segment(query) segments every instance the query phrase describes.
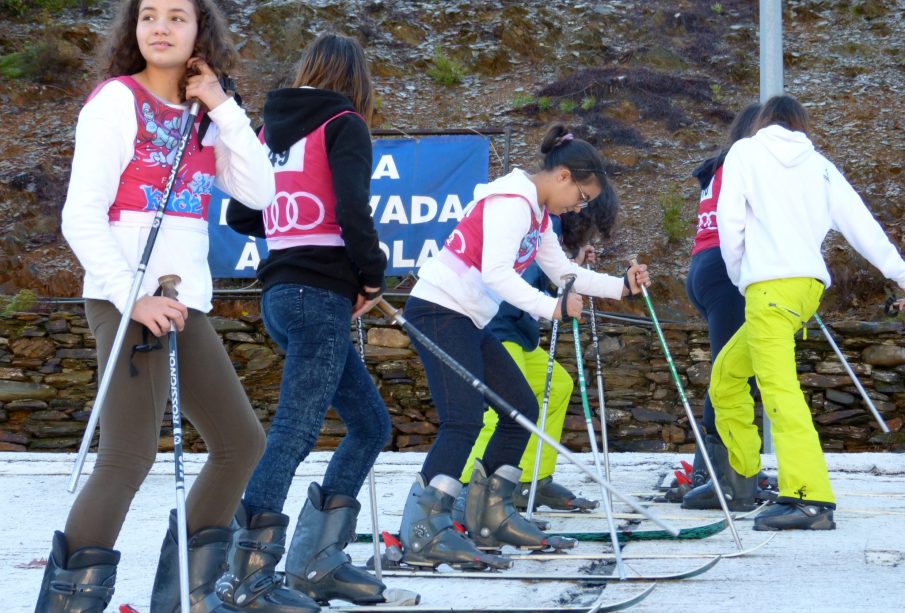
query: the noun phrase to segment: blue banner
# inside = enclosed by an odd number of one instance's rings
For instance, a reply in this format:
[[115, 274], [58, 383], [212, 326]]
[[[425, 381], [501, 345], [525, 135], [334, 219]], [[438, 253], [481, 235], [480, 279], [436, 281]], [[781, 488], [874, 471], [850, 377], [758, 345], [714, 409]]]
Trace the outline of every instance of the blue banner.
[[[381, 247], [388, 259], [387, 275], [399, 276], [416, 271], [429, 256], [435, 254], [462, 216], [472, 196], [475, 185], [488, 181], [489, 145], [487, 136], [440, 136], [411, 139], [382, 139], [374, 141], [370, 207], [377, 228]], [[225, 212], [230, 196], [214, 187], [210, 206], [210, 242], [209, 261], [214, 278], [253, 277], [258, 264], [268, 254], [265, 240], [240, 235], [227, 227]]]

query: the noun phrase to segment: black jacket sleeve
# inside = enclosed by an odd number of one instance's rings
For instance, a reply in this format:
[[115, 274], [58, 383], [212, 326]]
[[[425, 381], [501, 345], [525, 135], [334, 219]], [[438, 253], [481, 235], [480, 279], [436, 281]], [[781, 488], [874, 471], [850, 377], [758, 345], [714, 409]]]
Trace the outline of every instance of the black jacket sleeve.
[[235, 199], [231, 199], [228, 205], [226, 216], [227, 223], [231, 229], [241, 234], [254, 236], [260, 238], [265, 238], [265, 231], [262, 211], [255, 210], [247, 207], [239, 201]]
[[356, 269], [362, 284], [373, 287], [384, 287], [385, 279], [386, 257], [379, 246], [378, 235], [370, 212], [370, 179], [372, 164], [372, 147], [370, 134], [366, 125], [357, 115], [347, 114], [334, 120], [326, 127], [325, 136], [328, 160], [333, 176], [333, 185], [336, 198], [336, 218], [349, 257]]

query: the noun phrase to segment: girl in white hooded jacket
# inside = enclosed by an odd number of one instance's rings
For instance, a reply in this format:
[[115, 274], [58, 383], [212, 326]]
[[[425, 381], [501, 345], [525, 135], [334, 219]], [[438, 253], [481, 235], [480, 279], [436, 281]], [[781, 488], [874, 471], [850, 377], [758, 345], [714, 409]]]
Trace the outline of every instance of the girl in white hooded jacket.
[[755, 479], [760, 469], [760, 439], [754, 420], [754, 405], [747, 380], [756, 375], [765, 412], [771, 420], [778, 465], [779, 493], [778, 503], [755, 518], [756, 530], [807, 529], [834, 529], [835, 501], [820, 443], [797, 378], [794, 333], [817, 312], [822, 294], [832, 282], [820, 248], [829, 229], [839, 230], [860, 254], [905, 290], [905, 262], [863, 202], [836, 167], [815, 150], [808, 136], [808, 118], [805, 109], [790, 95], [772, 97], [763, 107], [755, 125], [756, 135], [734, 143], [726, 158], [717, 212], [721, 250], [729, 276], [746, 298], [745, 323], [720, 352], [715, 362], [709, 392], [716, 411], [716, 426], [728, 450], [730, 463], [739, 478]]

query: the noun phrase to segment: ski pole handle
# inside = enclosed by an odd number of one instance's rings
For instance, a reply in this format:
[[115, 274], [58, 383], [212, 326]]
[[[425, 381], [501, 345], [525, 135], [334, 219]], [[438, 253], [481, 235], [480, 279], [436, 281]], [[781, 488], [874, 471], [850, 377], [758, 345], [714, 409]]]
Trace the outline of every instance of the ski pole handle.
[[895, 317], [902, 311], [898, 304], [899, 300], [893, 296], [889, 296], [886, 301], [884, 307], [884, 311], [887, 317]]
[[179, 294], [175, 287], [181, 282], [181, 278], [177, 275], [171, 274], [159, 277], [158, 282], [161, 289], [161, 295], [164, 297], [170, 298], [175, 300]]

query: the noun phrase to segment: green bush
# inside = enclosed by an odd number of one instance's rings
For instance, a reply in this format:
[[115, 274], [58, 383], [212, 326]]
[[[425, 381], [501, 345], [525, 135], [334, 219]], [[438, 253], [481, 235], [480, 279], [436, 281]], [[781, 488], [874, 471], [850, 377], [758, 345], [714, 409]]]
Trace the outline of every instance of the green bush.
[[658, 196], [658, 203], [663, 215], [663, 228], [669, 243], [676, 242], [687, 236], [691, 225], [683, 218], [683, 211], [685, 207], [685, 203], [683, 198], [676, 188], [672, 188], [669, 192]]
[[592, 96], [587, 96], [583, 98], [581, 102], [581, 106], [582, 110], [587, 111], [591, 111], [596, 105], [597, 101], [595, 96], [591, 95]]
[[564, 113], [572, 113], [575, 109], [577, 105], [575, 101], [567, 98], [560, 101], [558, 106], [560, 111]]
[[534, 102], [534, 98], [529, 94], [521, 93], [517, 94], [513, 97], [512, 104], [513, 108], [520, 109], [526, 107]]
[[553, 104], [551, 97], [543, 96], [537, 99], [538, 110], [542, 112], [550, 110]]
[[460, 83], [464, 77], [465, 72], [463, 66], [455, 60], [446, 55], [442, 50], [436, 49], [432, 60], [433, 66], [428, 69], [427, 73], [430, 78], [439, 83], [448, 86], [454, 85]]
[[26, 48], [22, 51], [16, 52], [0, 57], [0, 76], [7, 79], [23, 79], [46, 84], [66, 84], [71, 80], [74, 74], [81, 70], [84, 66], [80, 51], [72, 44], [59, 39], [47, 38], [42, 41]]
[[4, 302], [4, 307], [0, 315], [8, 317], [17, 312], [22, 312], [31, 310], [35, 305], [37, 301], [37, 297], [33, 291], [28, 289], [21, 289], [15, 296], [9, 297], [0, 297], [0, 301]]

